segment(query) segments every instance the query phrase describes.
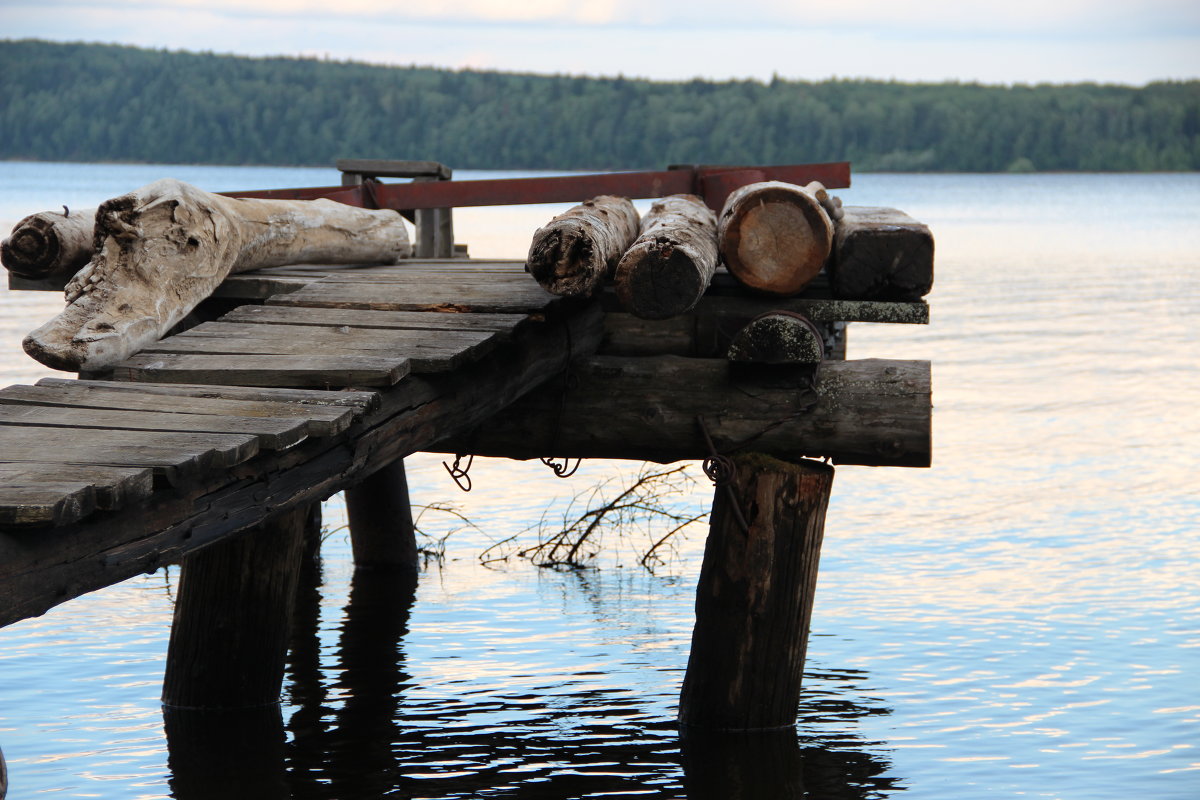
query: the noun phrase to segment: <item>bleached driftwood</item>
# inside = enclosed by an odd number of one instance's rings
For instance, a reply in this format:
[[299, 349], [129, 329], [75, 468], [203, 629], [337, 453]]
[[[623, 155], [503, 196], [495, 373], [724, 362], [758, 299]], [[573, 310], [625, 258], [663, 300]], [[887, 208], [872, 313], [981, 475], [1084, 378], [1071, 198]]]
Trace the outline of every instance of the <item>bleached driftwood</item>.
[[401, 217], [394, 211], [361, 209], [330, 201], [238, 199], [212, 194], [173, 179], [164, 179], [103, 203], [95, 214], [94, 257], [66, 286], [67, 308], [54, 319], [30, 333], [24, 340], [25, 351], [46, 366], [72, 371], [101, 369], [126, 358], [161, 337], [211, 293], [229, 273], [296, 263], [392, 263], [411, 254], [411, 245]]
[[778, 181], [768, 181], [744, 185], [730, 194], [719, 217], [719, 235], [722, 257], [730, 273], [747, 287], [774, 295], [787, 296], [799, 292], [820, 272], [831, 252], [834, 228], [828, 214], [817, 199], [802, 187]]
[[8, 237], [0, 244], [0, 263], [11, 272], [22, 277], [33, 279], [65, 278], [79, 270], [90, 260], [93, 250], [93, 229], [96, 209], [70, 210], [65, 207], [63, 212], [46, 211], [27, 216], [16, 224]]
[[629, 198], [601, 195], [576, 206], [556, 217], [535, 232], [527, 260], [527, 269], [543, 288], [554, 294], [571, 297], [586, 297], [593, 293], [606, 278], [610, 276], [617, 263], [639, 234], [640, 217]]
[[718, 261], [717, 222], [715, 214], [696, 195], [682, 194], [664, 198], [655, 202], [642, 221], [640, 236], [619, 261], [614, 278], [616, 294], [625, 309], [642, 319], [665, 319], [684, 313], [695, 306], [710, 282]]

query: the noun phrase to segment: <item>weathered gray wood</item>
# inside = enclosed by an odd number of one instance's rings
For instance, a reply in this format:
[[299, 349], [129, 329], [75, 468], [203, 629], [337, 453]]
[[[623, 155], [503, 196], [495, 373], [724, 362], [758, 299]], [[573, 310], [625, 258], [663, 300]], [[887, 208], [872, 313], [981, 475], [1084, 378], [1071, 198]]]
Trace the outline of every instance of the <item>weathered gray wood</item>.
[[357, 387], [393, 385], [409, 373], [409, 361], [402, 357], [386, 357], [360, 354], [348, 355], [221, 355], [151, 353], [134, 356], [119, 363], [111, 372], [117, 381], [203, 383], [271, 387]]
[[838, 223], [829, 270], [833, 292], [839, 297], [890, 300], [912, 300], [928, 294], [933, 284], [934, 241], [929, 228], [898, 209], [850, 206], [845, 208], [845, 217]]
[[352, 328], [425, 331], [484, 331], [497, 334], [502, 341], [514, 330], [530, 318], [524, 314], [447, 314], [432, 312], [388, 311], [255, 305], [240, 306], [221, 317], [219, 321], [263, 324], [348, 326]]
[[708, 286], [718, 263], [717, 222], [715, 214], [696, 195], [674, 195], [655, 202], [642, 221], [640, 234], [618, 263], [614, 278], [616, 295], [625, 309], [636, 316], [648, 319], [665, 319], [679, 315], [694, 307]]
[[751, 321], [734, 336], [727, 352], [727, 358], [732, 362], [751, 364], [818, 364], [826, 357], [823, 337], [815, 325], [804, 316], [789, 312], [775, 311], [760, 316]]
[[415, 285], [375, 283], [312, 283], [292, 293], [274, 296], [266, 301], [270, 305], [326, 307], [394, 311], [473, 312], [492, 313], [536, 313], [555, 305], [563, 299], [548, 293], [532, 281], [527, 280], [469, 286]]
[[[300, 426], [305, 436], [329, 436], [344, 431], [353, 419], [354, 411], [350, 408], [308, 404], [216, 398], [169, 394], [159, 391], [157, 385], [122, 383], [119, 388], [109, 388], [108, 383], [87, 381], [62, 381], [62, 384], [16, 385], [0, 390], [0, 406], [33, 406], [116, 411], [133, 411], [152, 414], [168, 413], [174, 417], [196, 415], [202, 418], [263, 418]], [[144, 392], [137, 391], [137, 387], [153, 387]]]
[[[382, 402], [379, 393], [374, 391], [356, 391], [344, 390], [336, 391], [274, 387], [250, 388], [237, 386], [204, 384], [142, 384], [132, 385], [126, 382], [93, 380], [88, 381], [57, 378], [43, 378], [37, 382], [37, 386], [87, 386], [141, 394], [152, 394], [179, 397], [278, 403], [296, 403], [306, 407], [341, 409], [350, 409], [359, 414], [377, 410]], [[270, 416], [282, 416], [273, 412]]]
[[131, 430], [191, 432], [232, 433], [250, 434], [257, 437], [262, 448], [277, 449], [289, 447], [306, 438], [306, 421], [302, 419], [240, 417], [221, 415], [164, 413], [140, 411], [5, 404], [0, 403], [0, 426], [95, 428], [107, 430]]
[[767, 181], [745, 185], [730, 194], [719, 217], [720, 248], [724, 262], [730, 273], [749, 288], [773, 295], [786, 296], [798, 293], [819, 273], [829, 256], [833, 237], [833, 224], [816, 198], [798, 186], [777, 181]]
[[790, 727], [795, 724], [826, 513], [834, 469], [817, 461], [785, 462], [754, 453], [734, 458], [736, 470], [731, 493], [721, 486], [715, 491], [709, 534], [697, 590], [696, 619], [689, 660], [680, 695], [679, 720], [683, 726], [720, 730], [752, 730]]
[[[94, 508], [113, 510], [149, 496], [153, 489], [153, 470], [145, 468], [49, 463], [5, 463], [0, 460], [0, 496], [7, 490], [22, 490], [25, 501], [0, 501], [0, 517], [5, 525], [62, 525], [85, 516]], [[32, 490], [37, 490], [39, 499], [35, 502]]]
[[165, 706], [195, 709], [248, 708], [278, 704], [306, 523], [310, 515], [304, 505], [269, 519], [258, 528], [189, 556], [183, 561], [170, 641], [167, 653], [162, 700]]
[[150, 467], [167, 477], [189, 475], [200, 470], [232, 466], [253, 457], [259, 450], [258, 437], [242, 434], [186, 433], [123, 430], [119, 431], [59, 427], [33, 428], [0, 425], [0, 460], [6, 463], [79, 464]]
[[28, 216], [18, 222], [8, 237], [0, 243], [0, 261], [11, 274], [34, 280], [65, 281], [87, 263], [92, 255], [95, 208], [42, 212]]
[[432, 450], [524, 459], [551, 456], [630, 459], [666, 462], [707, 458], [710, 453], [695, 420], [703, 415], [719, 453], [748, 448], [781, 456], [829, 457], [839, 464], [928, 467], [931, 455], [931, 399], [929, 362], [918, 361], [867, 360], [824, 363], [814, 393], [807, 389], [812, 370], [771, 367], [761, 371], [733, 372], [725, 359], [598, 356], [581, 361], [572, 371], [568, 387], [554, 381], [500, 413], [477, 431], [430, 445]]
[[412, 372], [446, 371], [465, 361], [480, 358], [500, 343], [488, 332], [441, 331], [434, 335], [426, 331], [363, 329], [340, 326], [263, 325], [220, 321], [206, 323], [143, 348], [141, 355], [164, 353], [216, 355], [222, 354], [239, 355], [305, 356], [310, 353], [333, 354], [347, 358], [360, 356], [406, 359]]
[[420, 160], [359, 159], [336, 159], [335, 166], [340, 172], [361, 176], [377, 178], [382, 177], [400, 177], [405, 178], [430, 177], [442, 180], [450, 180], [454, 171], [449, 167], [436, 161]]
[[16, 485], [6, 482], [0, 485], [0, 524], [12, 526], [43, 526], [64, 525], [75, 522], [93, 512], [96, 507], [95, 489], [91, 484], [84, 482], [68, 482], [48, 477], [31, 486]]
[[411, 253], [404, 222], [392, 211], [371, 211], [327, 200], [304, 201], [230, 198], [205, 192], [182, 182], [164, 179], [103, 203], [96, 213], [95, 232], [96, 253], [90, 263], [70, 280], [66, 286], [67, 306], [63, 312], [25, 337], [24, 347], [31, 356], [52, 368], [75, 371], [104, 369], [164, 335], [215, 290], [228, 273], [305, 261], [394, 261]]
[[[453, 373], [411, 377], [380, 395], [381, 404], [341, 436], [311, 438], [287, 450], [263, 453], [251, 463], [202, 474], [173, 491], [158, 492], [121, 515], [93, 515], [78, 523], [31, 535], [0, 531], [0, 626], [37, 614], [74, 597], [168, 563], [286, 509], [324, 499], [394, 460], [426, 448], [432, 441], [479, 426], [498, 411], [564, 369], [570, 356], [580, 357], [595, 351], [602, 336], [601, 311], [594, 305], [565, 318], [524, 326], [499, 355], [466, 365]], [[269, 390], [267, 394], [338, 397], [340, 393]], [[235, 388], [227, 391], [236, 398], [252, 390]], [[347, 392], [348, 403], [363, 395]]]
[[405, 573], [414, 579], [419, 571], [419, 559], [405, 469], [402, 460], [397, 460], [372, 474], [359, 484], [348, 488], [345, 493], [354, 565], [358, 568], [381, 568]]
[[629, 198], [602, 195], [578, 205], [559, 215], [534, 233], [527, 260], [527, 268], [540, 285], [553, 294], [571, 297], [589, 297], [612, 273], [620, 259], [639, 235], [640, 217]]

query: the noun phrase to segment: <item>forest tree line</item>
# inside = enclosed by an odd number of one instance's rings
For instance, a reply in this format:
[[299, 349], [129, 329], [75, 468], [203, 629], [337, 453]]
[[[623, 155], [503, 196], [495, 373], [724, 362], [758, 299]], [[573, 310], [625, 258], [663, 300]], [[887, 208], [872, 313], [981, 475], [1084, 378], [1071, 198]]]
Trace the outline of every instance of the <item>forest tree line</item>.
[[0, 40], [0, 160], [327, 166], [340, 157], [437, 160], [460, 169], [645, 169], [680, 163], [790, 163], [850, 160], [856, 171], [1188, 171], [1200, 169], [1200, 81], [1154, 83], [1143, 87], [1085, 84], [1005, 87], [955, 83], [919, 84], [860, 80], [673, 82], [383, 66], [299, 58], [257, 58], [141, 49], [125, 46]]

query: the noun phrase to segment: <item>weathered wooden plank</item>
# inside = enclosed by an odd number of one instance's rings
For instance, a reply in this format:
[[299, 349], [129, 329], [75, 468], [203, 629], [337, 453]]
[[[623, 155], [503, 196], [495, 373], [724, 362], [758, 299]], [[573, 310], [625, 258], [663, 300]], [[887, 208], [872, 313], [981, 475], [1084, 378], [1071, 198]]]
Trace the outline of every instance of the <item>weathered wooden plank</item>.
[[96, 507], [103, 510], [115, 510], [125, 505], [148, 497], [153, 490], [153, 470], [148, 468], [110, 466], [94, 464], [79, 465], [75, 464], [6, 463], [0, 455], [0, 485], [33, 487], [53, 482], [88, 485], [94, 492]]
[[410, 365], [407, 359], [400, 357], [321, 355], [300, 356], [288, 355], [220, 355], [149, 353], [134, 356], [115, 366], [111, 375], [119, 381], [202, 383], [271, 387], [344, 387], [389, 386], [397, 382], [408, 374]]
[[31, 527], [38, 527], [70, 524], [90, 514], [96, 507], [94, 488], [88, 483], [53, 481], [46, 481], [33, 486], [0, 484], [0, 525]]
[[510, 285], [459, 287], [445, 285], [399, 286], [395, 284], [365, 283], [313, 283], [292, 293], [273, 296], [267, 300], [267, 305], [304, 306], [365, 309], [392, 311], [452, 311], [494, 313], [537, 313], [559, 304], [563, 299], [549, 293], [530, 280]]
[[301, 418], [239, 417], [223, 415], [160, 413], [141, 411], [5, 404], [0, 404], [0, 426], [62, 427], [183, 432], [241, 433], [255, 435], [263, 447], [274, 449], [290, 447], [306, 437], [307, 421]]
[[[137, 384], [45, 378], [35, 386], [16, 385], [0, 390], [0, 404], [13, 404], [159, 412], [175, 414], [224, 415], [247, 418], [272, 418], [304, 421], [306, 434], [312, 436], [328, 436], [343, 432], [352, 421], [356, 412], [353, 406], [329, 405], [309, 400], [267, 400], [213, 396], [219, 392], [229, 394], [223, 387], [191, 387], [187, 385]], [[321, 393], [341, 396], [350, 393]]]
[[132, 384], [116, 381], [63, 379], [59, 378], [45, 378], [37, 382], [38, 386], [80, 385], [146, 394], [157, 394], [185, 397], [250, 401], [261, 401], [324, 407], [353, 409], [356, 413], [364, 413], [376, 410], [381, 406], [380, 394], [375, 391], [356, 391], [344, 389], [338, 391], [277, 387], [246, 387], [231, 385], [180, 384]]
[[6, 463], [77, 464], [95, 464], [119, 466], [152, 467], [155, 472], [173, 483], [207, 469], [235, 466], [259, 453], [258, 437], [244, 434], [156, 432], [123, 430], [116, 431], [80, 428], [0, 426], [0, 457]]
[[529, 316], [524, 314], [495, 314], [475, 313], [465, 314], [405, 311], [382, 311], [330, 308], [315, 308], [284, 306], [248, 305], [239, 307], [221, 317], [219, 321], [264, 324], [335, 326], [348, 326], [352, 328], [376, 328], [392, 330], [437, 331], [488, 331], [504, 339], [520, 325], [529, 320]]
[[603, 334], [599, 309], [593, 306], [570, 316], [522, 328], [498, 357], [482, 359], [453, 372], [411, 377], [381, 394], [382, 405], [345, 434], [336, 437], [311, 438], [288, 450], [263, 453], [254, 462], [204, 474], [173, 492], [155, 492], [135, 509], [120, 515], [94, 515], [78, 523], [28, 536], [0, 530], [0, 626], [40, 613], [71, 598], [171, 562], [292, 507], [320, 500], [357, 482], [374, 471], [455, 432], [470, 430], [566, 367], [569, 358], [594, 352]]
[[360, 354], [370, 356], [408, 358], [413, 371], [421, 372], [451, 369], [466, 360], [480, 357], [499, 344], [488, 331], [424, 331], [353, 328], [349, 326], [330, 326], [239, 323], [219, 321], [205, 323], [143, 349], [142, 353], [254, 354], [303, 356], [311, 353], [334, 354], [348, 357]]
[[498, 414], [472, 434], [436, 443], [430, 450], [525, 459], [548, 456], [611, 458], [667, 462], [706, 458], [711, 454], [695, 420], [704, 417], [717, 451], [725, 453], [751, 447], [755, 451], [782, 457], [829, 457], [839, 464], [928, 467], [931, 459], [931, 394], [929, 361], [865, 360], [823, 363], [814, 391], [808, 387], [812, 369], [771, 366], [733, 371], [725, 359], [596, 356], [579, 362], [572, 370], [568, 387], [557, 380]]
[[931, 291], [934, 278], [934, 241], [930, 229], [898, 209], [848, 206], [843, 219], [839, 221], [828, 271], [834, 293], [840, 297], [893, 300], [919, 298]]

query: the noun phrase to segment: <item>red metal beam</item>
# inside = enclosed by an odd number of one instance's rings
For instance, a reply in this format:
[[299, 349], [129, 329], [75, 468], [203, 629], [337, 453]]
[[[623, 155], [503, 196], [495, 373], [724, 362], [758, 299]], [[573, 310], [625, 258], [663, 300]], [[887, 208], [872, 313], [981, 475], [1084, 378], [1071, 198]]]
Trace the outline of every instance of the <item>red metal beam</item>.
[[340, 186], [236, 192], [226, 193], [231, 196], [285, 199], [315, 199], [324, 197], [351, 205], [408, 210], [412, 209], [569, 202], [579, 202], [598, 195], [609, 194], [638, 199], [654, 198], [681, 193], [691, 193], [703, 196], [710, 206], [719, 209], [729, 191], [739, 185], [760, 180], [779, 180], [802, 185], [815, 180], [830, 188], [847, 188], [850, 184], [850, 166], [848, 162], [819, 164], [751, 167], [717, 167], [701, 166], [653, 172], [621, 172], [533, 178], [397, 183], [372, 183], [350, 187]]

